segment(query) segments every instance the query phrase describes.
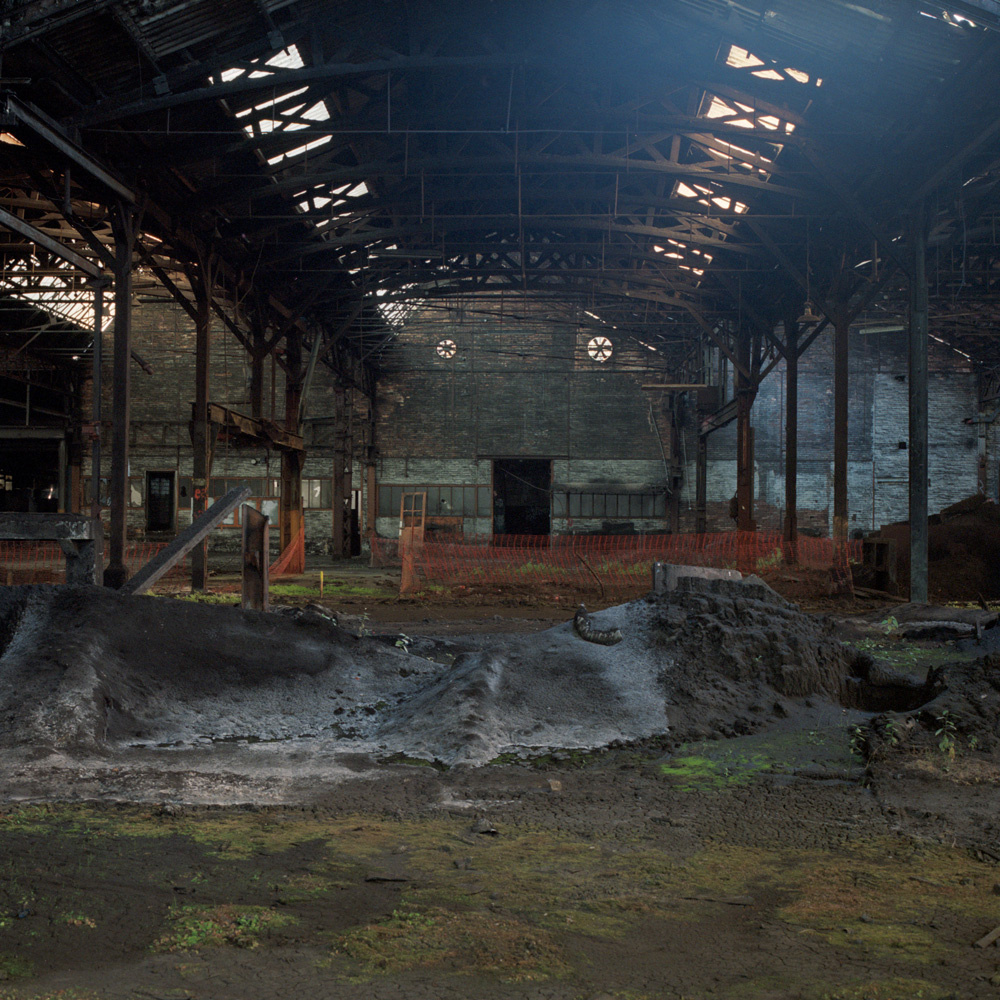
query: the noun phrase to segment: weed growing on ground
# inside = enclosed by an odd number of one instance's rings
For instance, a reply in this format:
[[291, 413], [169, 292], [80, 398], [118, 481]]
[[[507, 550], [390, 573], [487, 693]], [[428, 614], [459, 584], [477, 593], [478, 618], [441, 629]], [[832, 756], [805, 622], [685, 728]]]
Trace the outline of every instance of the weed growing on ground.
[[957, 728], [954, 716], [947, 709], [943, 709], [941, 713], [937, 718], [938, 727], [935, 731], [935, 735], [938, 739], [938, 747], [940, 751], [948, 756], [951, 761], [955, 760], [957, 742], [956, 738]]
[[204, 947], [217, 947], [229, 945], [245, 948], [255, 948], [260, 944], [259, 936], [267, 930], [292, 923], [294, 918], [265, 907], [226, 904], [214, 906], [180, 905], [175, 904], [167, 914], [174, 928], [156, 940], [152, 946], [152, 951], [163, 952], [194, 950]]
[[97, 924], [95, 919], [82, 913], [74, 912], [69, 912], [57, 915], [54, 919], [55, 923], [68, 926], [81, 927], [92, 929], [96, 929]]
[[9, 980], [27, 977], [33, 974], [34, 968], [32, 963], [15, 955], [0, 953], [0, 978]]

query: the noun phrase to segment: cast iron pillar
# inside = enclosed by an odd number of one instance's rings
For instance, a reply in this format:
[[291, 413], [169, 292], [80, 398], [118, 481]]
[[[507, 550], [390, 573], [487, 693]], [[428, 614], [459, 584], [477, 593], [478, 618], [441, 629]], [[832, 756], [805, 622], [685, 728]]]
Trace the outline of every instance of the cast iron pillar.
[[785, 484], [784, 557], [785, 563], [797, 564], [797, 464], [798, 358], [798, 324], [792, 312], [785, 321], [786, 400], [785, 433]]
[[926, 277], [926, 217], [922, 204], [913, 217], [913, 271], [910, 284], [911, 295], [909, 333], [909, 443], [910, 598], [911, 602], [926, 602], [928, 598], [928, 291]]
[[[349, 518], [349, 509], [345, 500], [345, 479], [349, 469], [346, 392], [343, 387], [337, 386], [334, 391], [334, 449], [332, 495], [332, 528], [333, 544], [332, 557], [342, 558], [349, 554], [348, 536]], [[350, 492], [348, 488], [346, 496], [349, 501]]]
[[[737, 529], [743, 531], [756, 531], [756, 522], [754, 516], [754, 431], [751, 425], [751, 411], [757, 388], [748, 377], [737, 371], [736, 397], [737, 401]], [[738, 345], [739, 357], [742, 366], [749, 371], [751, 359], [750, 338], [741, 331]]]
[[115, 240], [114, 274], [115, 290], [115, 316], [114, 323], [110, 503], [109, 564], [104, 576], [104, 585], [117, 589], [128, 579], [128, 571], [124, 563], [127, 522], [130, 408], [131, 304], [132, 257], [135, 235], [135, 211], [130, 204], [119, 202], [112, 211], [112, 227]]
[[[193, 461], [192, 468], [193, 478], [192, 522], [202, 515], [208, 508], [213, 443], [209, 424], [210, 355], [212, 274], [209, 261], [202, 257], [199, 267], [198, 281], [194, 282], [197, 314], [196, 319], [195, 397], [192, 426]], [[202, 540], [191, 550], [191, 590], [205, 590], [207, 579], [207, 540]]]
[[834, 458], [833, 483], [833, 537], [838, 546], [846, 541], [848, 536], [848, 437], [849, 337], [850, 321], [846, 310], [839, 309], [833, 318], [834, 326]]
[[106, 284], [104, 280], [100, 279], [94, 281], [94, 319], [92, 404], [91, 457], [91, 516], [96, 519], [101, 517], [100, 494], [101, 464], [102, 379], [103, 351], [102, 353], [104, 291]]
[[[302, 504], [302, 475], [303, 453], [283, 447], [281, 454], [281, 491], [279, 517], [280, 545], [282, 553], [297, 538], [301, 529], [303, 517]], [[300, 410], [302, 387], [302, 363], [300, 334], [296, 329], [286, 335], [286, 358], [285, 429], [294, 433], [301, 433]]]
[[703, 534], [707, 531], [707, 446], [708, 436], [699, 432], [697, 439], [696, 468], [695, 532]]

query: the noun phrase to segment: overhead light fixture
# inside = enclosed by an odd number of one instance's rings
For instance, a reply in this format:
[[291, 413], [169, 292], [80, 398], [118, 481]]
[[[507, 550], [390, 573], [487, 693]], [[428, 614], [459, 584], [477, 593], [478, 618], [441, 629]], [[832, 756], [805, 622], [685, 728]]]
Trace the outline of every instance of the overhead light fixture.
[[804, 326], [814, 326], [821, 322], [821, 317], [815, 313], [813, 303], [807, 299], [804, 305], [804, 310], [802, 314], [797, 320], [798, 324]]

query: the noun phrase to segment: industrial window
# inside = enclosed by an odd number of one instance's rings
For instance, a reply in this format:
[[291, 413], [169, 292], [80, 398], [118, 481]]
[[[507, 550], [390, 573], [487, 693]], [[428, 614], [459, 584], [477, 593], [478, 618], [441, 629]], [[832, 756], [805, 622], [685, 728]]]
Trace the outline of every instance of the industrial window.
[[436, 351], [438, 355], [444, 359], [451, 359], [457, 354], [457, 346], [454, 340], [448, 339], [444, 339], [437, 344]]
[[607, 493], [572, 492], [553, 494], [553, 514], [557, 517], [615, 519], [624, 519], [661, 518], [666, 516], [666, 494], [640, 493]]
[[492, 494], [490, 486], [469, 486], [379, 485], [379, 517], [399, 517], [403, 492], [427, 492], [426, 512], [429, 517], [439, 516], [490, 517], [492, 512]]
[[322, 479], [316, 478], [302, 479], [302, 499], [304, 509], [332, 510], [332, 480], [328, 478]]
[[603, 363], [611, 358], [613, 351], [613, 345], [611, 340], [603, 335], [599, 335], [590, 339], [587, 346], [587, 350], [589, 355], [592, 360]]
[[146, 472], [146, 492], [147, 496], [146, 513], [146, 527], [148, 531], [155, 532], [160, 531], [165, 532], [174, 531], [175, 500], [174, 491], [175, 474], [172, 470], [164, 472]]

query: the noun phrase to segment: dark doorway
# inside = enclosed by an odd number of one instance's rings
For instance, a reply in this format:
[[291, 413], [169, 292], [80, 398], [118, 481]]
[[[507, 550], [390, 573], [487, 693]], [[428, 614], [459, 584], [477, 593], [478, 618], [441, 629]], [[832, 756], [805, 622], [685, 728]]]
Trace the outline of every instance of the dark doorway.
[[50, 440], [33, 440], [5, 440], [0, 447], [0, 510], [26, 512], [58, 512], [60, 508], [60, 462], [58, 444]]
[[174, 492], [175, 472], [146, 472], [146, 490], [147, 532], [170, 532], [174, 530], [175, 497]]
[[493, 464], [494, 516], [494, 535], [548, 535], [551, 530], [550, 512], [551, 508], [551, 462], [546, 459], [497, 459]]

